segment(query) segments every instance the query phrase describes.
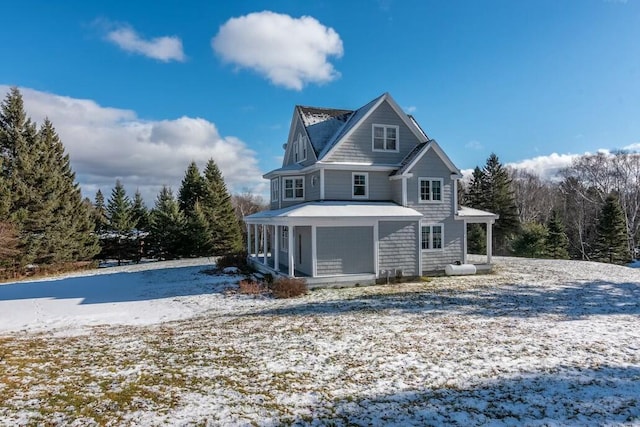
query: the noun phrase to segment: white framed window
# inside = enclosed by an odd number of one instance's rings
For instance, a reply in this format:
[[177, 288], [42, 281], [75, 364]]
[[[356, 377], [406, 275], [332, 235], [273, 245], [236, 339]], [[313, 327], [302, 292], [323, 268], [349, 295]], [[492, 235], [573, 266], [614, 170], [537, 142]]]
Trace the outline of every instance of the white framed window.
[[443, 178], [424, 178], [420, 177], [418, 181], [418, 201], [421, 203], [442, 202]]
[[306, 138], [302, 134], [298, 134], [298, 138], [294, 143], [293, 150], [294, 148], [294, 162], [298, 163], [306, 160], [307, 156], [307, 149]]
[[278, 201], [279, 199], [279, 178], [275, 178], [271, 180], [271, 201]]
[[304, 199], [304, 177], [296, 176], [298, 177], [285, 177], [282, 179], [283, 183], [283, 200], [297, 200]]
[[352, 198], [368, 198], [368, 173], [358, 172], [352, 172]]
[[444, 228], [443, 224], [431, 224], [427, 225], [421, 225], [421, 246], [422, 250], [443, 250], [444, 232]]
[[373, 151], [386, 151], [399, 152], [399, 127], [394, 125], [386, 125], [372, 124], [372, 147]]
[[281, 229], [281, 240], [280, 238], [281, 246], [281, 251], [286, 252], [288, 252], [288, 244], [289, 238], [288, 227], [286, 226], [282, 226]]

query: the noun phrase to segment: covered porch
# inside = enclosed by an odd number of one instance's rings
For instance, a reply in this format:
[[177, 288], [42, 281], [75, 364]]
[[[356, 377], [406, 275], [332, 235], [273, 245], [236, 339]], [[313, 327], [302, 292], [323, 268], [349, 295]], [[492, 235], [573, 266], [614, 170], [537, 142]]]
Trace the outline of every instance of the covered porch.
[[253, 266], [262, 271], [281, 276], [306, 278], [308, 286], [321, 285], [372, 284], [379, 276], [379, 221], [408, 220], [418, 221], [421, 215], [417, 211], [390, 203], [330, 202], [312, 202], [277, 210], [260, 212], [246, 217], [247, 229], [247, 249], [249, 260]]
[[[455, 218], [464, 222], [463, 257], [463, 264], [471, 263], [475, 264], [478, 272], [490, 272], [492, 268], [492, 226], [499, 217], [499, 215], [489, 212], [463, 206], [458, 209]], [[467, 224], [485, 224], [486, 228], [486, 262], [483, 263], [482, 256], [474, 256], [470, 257], [468, 253], [467, 228]]]

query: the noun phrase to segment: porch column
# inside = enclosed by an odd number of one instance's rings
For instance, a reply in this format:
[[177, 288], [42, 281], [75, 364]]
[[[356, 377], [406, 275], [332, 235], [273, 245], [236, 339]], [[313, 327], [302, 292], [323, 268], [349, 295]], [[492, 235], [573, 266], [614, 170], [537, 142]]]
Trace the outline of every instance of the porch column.
[[289, 277], [295, 277], [294, 270], [294, 260], [295, 262], [294, 245], [293, 237], [294, 235], [293, 231], [293, 227], [294, 226], [290, 225], [286, 228], [288, 229], [288, 257], [289, 261], [288, 265]]
[[317, 230], [315, 225], [312, 225], [311, 232], [311, 246], [312, 268], [312, 277], [316, 277], [317, 275], [317, 246], [316, 248], [317, 242]]
[[375, 277], [378, 278], [379, 276], [379, 226], [377, 220], [373, 227], [373, 249], [374, 265], [374, 269]]
[[493, 223], [491, 222], [487, 222], [486, 225], [487, 230], [486, 231], [486, 235], [487, 239], [486, 243], [487, 259], [487, 263], [491, 265], [492, 259], [492, 227]]
[[250, 259], [251, 255], [251, 227], [253, 227], [249, 224], [247, 224], [247, 250], [248, 256]]
[[464, 221], [463, 240], [463, 264], [467, 264], [468, 258], [468, 250], [467, 229], [468, 225], [467, 221]]
[[254, 224], [254, 244], [255, 256], [256, 260], [258, 259], [259, 251], [259, 237], [258, 224]]
[[274, 261], [274, 269], [279, 272], [279, 251], [280, 243], [279, 239], [280, 235], [280, 226], [275, 225], [274, 228], [274, 246], [272, 249]]
[[266, 267], [267, 263], [267, 236], [268, 226], [264, 225], [262, 226], [263, 238], [263, 263]]

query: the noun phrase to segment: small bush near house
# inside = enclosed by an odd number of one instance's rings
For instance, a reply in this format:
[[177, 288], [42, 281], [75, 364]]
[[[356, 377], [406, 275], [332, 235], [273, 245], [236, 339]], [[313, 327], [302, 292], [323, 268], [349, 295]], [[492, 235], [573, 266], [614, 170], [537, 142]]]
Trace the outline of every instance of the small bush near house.
[[221, 270], [228, 267], [236, 267], [245, 272], [250, 270], [247, 261], [247, 252], [245, 251], [228, 254], [218, 257], [216, 263], [218, 269]]
[[306, 282], [304, 279], [292, 278], [279, 278], [273, 282], [273, 284], [271, 287], [272, 293], [275, 298], [290, 298], [300, 296], [306, 294], [308, 291]]
[[239, 293], [249, 295], [260, 295], [266, 293], [268, 289], [265, 285], [259, 282], [251, 280], [243, 280], [239, 282]]

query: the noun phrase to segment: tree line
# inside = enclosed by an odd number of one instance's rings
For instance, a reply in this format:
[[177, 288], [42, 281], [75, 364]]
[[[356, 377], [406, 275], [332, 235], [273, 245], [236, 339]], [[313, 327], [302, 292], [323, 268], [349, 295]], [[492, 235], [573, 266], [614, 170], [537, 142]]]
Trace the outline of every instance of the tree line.
[[[535, 257], [580, 259], [625, 264], [636, 255], [640, 229], [640, 153], [620, 151], [612, 153], [599, 153], [577, 157], [570, 166], [562, 170], [553, 179], [544, 179], [529, 171], [504, 167], [495, 154], [491, 154], [482, 168], [476, 167], [470, 180], [459, 189], [461, 204], [499, 214], [500, 218], [495, 222], [492, 245], [496, 254]], [[470, 225], [468, 232], [468, 246], [470, 252], [485, 253], [485, 229], [480, 225]]]
[[139, 191], [130, 199], [121, 181], [117, 181], [108, 198], [98, 189], [94, 201], [83, 199], [67, 153], [51, 121], [46, 118], [40, 127], [30, 119], [25, 112], [22, 96], [17, 88], [11, 88], [0, 106], [0, 276], [12, 274], [18, 275], [31, 265], [79, 265], [96, 259], [139, 260], [144, 257], [163, 259], [183, 257], [208, 256], [237, 253], [244, 249], [241, 215], [262, 210], [265, 204], [260, 197], [247, 192], [231, 197], [221, 173], [213, 159], [209, 160], [202, 174], [194, 161], [188, 167], [177, 196], [166, 185], [159, 193], [152, 209], [148, 209]]

